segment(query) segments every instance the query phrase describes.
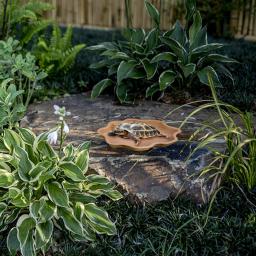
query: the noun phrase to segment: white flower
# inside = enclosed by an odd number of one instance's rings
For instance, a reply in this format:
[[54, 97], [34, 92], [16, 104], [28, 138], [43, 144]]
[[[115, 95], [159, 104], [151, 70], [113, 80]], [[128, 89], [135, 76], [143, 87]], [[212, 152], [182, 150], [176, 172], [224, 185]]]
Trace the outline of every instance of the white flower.
[[47, 141], [51, 144], [56, 144], [58, 139], [58, 129], [56, 130], [52, 131], [54, 132], [49, 133], [47, 137]]
[[69, 128], [67, 124], [65, 123], [67, 122], [64, 122], [64, 126], [63, 129], [64, 133], [68, 134], [69, 132]]
[[59, 113], [60, 107], [57, 105], [55, 105], [53, 106], [55, 111], [54, 110], [54, 114], [59, 115]]

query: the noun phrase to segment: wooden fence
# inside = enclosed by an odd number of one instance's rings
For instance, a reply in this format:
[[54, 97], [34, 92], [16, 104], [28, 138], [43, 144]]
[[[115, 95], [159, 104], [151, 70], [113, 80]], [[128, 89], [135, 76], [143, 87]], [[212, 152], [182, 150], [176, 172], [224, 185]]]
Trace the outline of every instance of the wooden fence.
[[[77, 26], [85, 26], [98, 27], [115, 28], [126, 27], [127, 23], [125, 3], [125, 0], [47, 0], [42, 0], [49, 3], [50, 3], [54, 6], [53, 10], [47, 14], [48, 17], [58, 21], [60, 24], [71, 24]], [[246, 0], [247, 4], [239, 7], [239, 10], [235, 10], [231, 12], [230, 21], [230, 30], [234, 33], [236, 37], [243, 37], [249, 40], [256, 40], [256, 0]], [[169, 29], [177, 18], [184, 20], [184, 13], [183, 0], [150, 0], [160, 11], [161, 15], [161, 29]], [[131, 19], [133, 27], [139, 27], [150, 28], [152, 22], [144, 6], [144, 0], [130, 0]]]

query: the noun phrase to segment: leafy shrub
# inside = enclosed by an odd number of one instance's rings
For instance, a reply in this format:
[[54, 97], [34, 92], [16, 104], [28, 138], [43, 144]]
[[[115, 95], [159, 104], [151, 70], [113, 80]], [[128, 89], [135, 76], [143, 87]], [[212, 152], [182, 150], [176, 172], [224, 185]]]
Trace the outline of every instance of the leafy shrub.
[[39, 68], [36, 64], [36, 60], [34, 56], [29, 52], [25, 54], [25, 55], [21, 53], [21, 48], [19, 45], [19, 41], [15, 40], [9, 37], [7, 41], [0, 41], [0, 82], [6, 79], [12, 78], [12, 83], [16, 85], [18, 91], [23, 90], [24, 94], [19, 94], [19, 102], [24, 103], [27, 108], [27, 106], [33, 93], [35, 88], [36, 88], [37, 82], [41, 80], [47, 76], [47, 74], [39, 69]]
[[40, 37], [36, 46], [33, 53], [34, 53], [39, 63], [39, 66], [43, 69], [50, 75], [56, 75], [59, 73], [66, 73], [72, 66], [78, 53], [85, 47], [85, 44], [81, 44], [73, 46], [71, 42], [72, 38], [72, 27], [69, 26], [66, 31], [62, 38], [62, 33], [60, 27], [54, 24], [52, 31], [52, 35], [49, 41], [45, 36]]
[[[92, 97], [96, 97], [104, 90], [111, 85], [115, 84], [115, 92], [120, 102], [129, 102], [133, 99], [131, 94], [137, 94], [146, 87], [146, 97], [151, 97], [158, 91], [164, 92], [169, 87], [173, 85], [182, 89], [190, 89], [195, 79], [199, 78], [200, 83], [208, 84], [206, 77], [206, 72], [211, 72], [214, 76], [214, 81], [216, 86], [221, 86], [217, 73], [218, 70], [222, 72], [228, 77], [233, 79], [231, 74], [221, 63], [225, 63], [234, 62], [234, 60], [222, 55], [212, 53], [224, 45], [216, 43], [208, 44], [207, 37], [206, 27], [202, 27], [202, 20], [200, 14], [196, 9], [194, 1], [187, 1], [187, 24], [193, 23], [189, 26], [188, 24], [184, 29], [178, 21], [171, 30], [162, 34], [159, 29], [160, 17], [158, 10], [151, 4], [147, 1], [144, 1], [149, 14], [154, 21], [155, 27], [147, 33], [142, 29], [128, 29], [126, 32], [127, 41], [120, 41], [112, 43], [104, 43], [87, 48], [91, 50], [101, 51], [101, 56], [107, 57], [99, 62], [91, 65], [91, 68], [107, 68], [109, 78], [103, 80], [96, 84], [92, 92]], [[133, 80], [140, 80], [137, 83]], [[144, 79], [148, 81], [143, 83]]]
[[17, 251], [24, 255], [36, 255], [40, 252], [44, 253], [51, 247], [54, 227], [61, 230], [66, 230], [74, 241], [94, 241], [95, 233], [112, 235], [117, 232], [114, 223], [110, 220], [106, 211], [96, 205], [96, 199], [103, 195], [115, 200], [121, 199], [121, 194], [113, 188], [107, 179], [98, 175], [88, 174], [89, 151], [89, 143], [85, 142], [77, 147], [70, 145], [62, 148], [63, 134], [68, 132], [64, 119], [68, 112], [56, 106], [55, 113], [60, 116], [60, 126], [56, 127], [61, 130], [61, 141], [59, 154], [54, 150], [47, 140], [54, 141], [56, 130], [42, 134], [37, 137], [29, 129], [19, 128], [15, 130], [6, 129], [0, 139], [0, 232], [10, 229], [7, 239], [7, 246], [11, 255], [16, 255]]
[[1, 28], [0, 39], [6, 39], [10, 36], [14, 36], [20, 35], [21, 41], [23, 43], [28, 43], [32, 38], [36, 34], [44, 29], [52, 23], [50, 20], [43, 19], [43, 13], [48, 10], [52, 9], [51, 5], [42, 1], [37, 1], [31, 0], [26, 2], [19, 0], [4, 0], [0, 2], [1, 11], [3, 10], [0, 14], [0, 20]]
[[16, 86], [12, 83], [12, 79], [5, 79], [0, 85], [0, 133], [2, 132], [3, 128], [7, 126], [10, 129], [15, 126], [18, 121], [22, 118], [26, 110], [25, 106], [17, 99], [22, 93], [23, 95], [23, 90], [21, 90], [17, 91]]

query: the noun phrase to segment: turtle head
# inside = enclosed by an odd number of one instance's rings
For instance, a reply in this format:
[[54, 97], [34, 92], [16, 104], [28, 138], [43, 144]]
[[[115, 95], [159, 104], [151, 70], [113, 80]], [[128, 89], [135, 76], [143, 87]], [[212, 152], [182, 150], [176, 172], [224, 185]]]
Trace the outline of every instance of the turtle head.
[[116, 128], [112, 131], [107, 134], [110, 136], [125, 136], [127, 133], [128, 132], [122, 129], [119, 129], [118, 127]]

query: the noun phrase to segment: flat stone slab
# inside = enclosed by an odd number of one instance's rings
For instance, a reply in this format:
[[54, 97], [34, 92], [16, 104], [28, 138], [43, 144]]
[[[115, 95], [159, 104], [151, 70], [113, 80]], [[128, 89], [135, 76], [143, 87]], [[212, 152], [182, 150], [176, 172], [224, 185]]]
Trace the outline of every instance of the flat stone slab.
[[183, 195], [199, 204], [206, 203], [220, 182], [216, 180], [209, 180], [208, 177], [199, 177], [200, 170], [206, 166], [211, 157], [210, 152], [205, 149], [201, 149], [194, 153], [190, 160], [186, 160], [197, 144], [185, 141], [196, 129], [198, 124], [210, 118], [216, 119], [217, 115], [214, 111], [204, 111], [184, 127], [180, 136], [180, 141], [168, 147], [153, 149], [145, 153], [138, 153], [122, 149], [113, 149], [109, 147], [97, 133], [97, 129], [103, 127], [110, 121], [131, 118], [156, 119], [165, 121], [167, 124], [178, 127], [180, 123], [194, 108], [190, 107], [176, 111], [173, 115], [166, 117], [167, 114], [177, 106], [155, 102], [145, 101], [136, 106], [122, 106], [114, 104], [111, 98], [106, 97], [92, 100], [86, 95], [75, 95], [45, 102], [32, 104], [29, 108], [27, 116], [28, 123], [23, 125], [29, 125], [37, 134], [54, 127], [56, 123], [56, 115], [53, 114], [53, 105], [65, 106], [68, 111], [71, 111], [72, 115], [67, 121], [70, 128], [70, 133], [66, 142], [71, 142], [76, 145], [87, 140], [91, 140], [92, 144], [90, 152], [90, 168], [98, 173], [106, 176], [110, 179], [115, 182], [132, 198], [141, 202], [154, 202], [164, 200], [170, 196], [175, 199], [178, 195]]

